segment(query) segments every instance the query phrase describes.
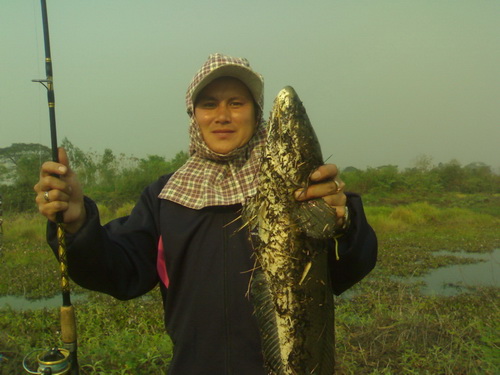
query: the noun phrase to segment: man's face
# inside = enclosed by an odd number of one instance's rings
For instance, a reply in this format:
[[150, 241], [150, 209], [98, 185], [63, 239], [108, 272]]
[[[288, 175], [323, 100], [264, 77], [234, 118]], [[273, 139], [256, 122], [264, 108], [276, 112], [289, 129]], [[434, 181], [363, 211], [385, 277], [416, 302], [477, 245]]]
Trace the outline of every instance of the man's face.
[[211, 150], [217, 153], [226, 154], [237, 148], [244, 146], [251, 138], [255, 132], [256, 126], [255, 105], [252, 95], [246, 85], [237, 79], [230, 77], [223, 77], [214, 80], [203, 89], [196, 98], [194, 115], [204, 141]]

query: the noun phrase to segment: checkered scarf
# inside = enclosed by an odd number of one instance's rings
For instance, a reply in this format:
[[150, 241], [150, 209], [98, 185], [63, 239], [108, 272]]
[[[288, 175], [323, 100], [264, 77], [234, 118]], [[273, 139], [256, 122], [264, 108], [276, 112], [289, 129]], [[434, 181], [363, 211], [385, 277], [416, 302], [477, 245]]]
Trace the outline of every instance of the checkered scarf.
[[189, 130], [190, 140], [190, 157], [186, 163], [173, 174], [160, 193], [159, 198], [169, 200], [192, 209], [201, 209], [209, 206], [230, 205], [239, 203], [243, 204], [247, 198], [255, 194], [257, 181], [255, 177], [258, 171], [266, 137], [265, 123], [262, 118], [263, 98], [254, 98], [260, 109], [259, 124], [253, 136], [247, 144], [226, 154], [220, 154], [210, 150], [204, 141], [194, 117], [193, 91], [197, 89], [200, 82], [212, 71], [224, 65], [238, 65], [250, 68], [247, 59], [234, 58], [214, 53], [210, 57], [194, 77], [188, 89], [186, 97], [187, 111], [191, 119]]

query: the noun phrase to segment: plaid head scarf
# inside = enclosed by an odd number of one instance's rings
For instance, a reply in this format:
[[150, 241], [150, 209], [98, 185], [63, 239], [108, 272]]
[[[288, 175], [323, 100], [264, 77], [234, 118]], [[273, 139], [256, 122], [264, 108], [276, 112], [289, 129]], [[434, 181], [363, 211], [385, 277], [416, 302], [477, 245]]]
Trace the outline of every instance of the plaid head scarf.
[[[262, 153], [266, 138], [265, 124], [262, 118], [263, 106], [263, 77], [251, 69], [248, 61], [243, 58], [236, 58], [218, 54], [212, 54], [193, 78], [187, 90], [186, 99], [187, 112], [191, 119], [189, 130], [190, 140], [189, 152], [191, 157], [180, 169], [173, 174], [160, 193], [159, 198], [169, 200], [192, 209], [201, 209], [209, 206], [230, 205], [239, 203], [243, 204], [247, 198], [255, 194], [257, 182], [255, 178], [259, 168]], [[220, 154], [211, 150], [204, 141], [194, 115], [194, 101], [201, 90], [214, 79], [226, 76], [234, 77], [242, 81], [250, 91], [258, 108], [258, 125], [253, 136], [247, 144], [226, 154]]]

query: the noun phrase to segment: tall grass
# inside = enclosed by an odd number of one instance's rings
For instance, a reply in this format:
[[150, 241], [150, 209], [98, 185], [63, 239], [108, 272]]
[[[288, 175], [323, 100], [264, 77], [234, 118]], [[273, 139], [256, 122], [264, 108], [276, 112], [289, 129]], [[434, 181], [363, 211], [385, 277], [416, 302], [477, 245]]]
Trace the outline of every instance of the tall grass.
[[479, 227], [490, 228], [500, 223], [499, 219], [488, 214], [473, 211], [463, 207], [438, 207], [425, 202], [418, 202], [405, 205], [399, 205], [395, 207], [379, 206], [374, 206], [366, 207], [365, 209], [368, 220], [378, 234], [390, 234], [407, 231], [408, 229], [437, 228], [441, 229], [451, 227], [455, 229], [470, 227], [478, 228]]
[[375, 228], [377, 232], [393, 232], [404, 231], [411, 227], [417, 227], [434, 222], [437, 220], [440, 214], [440, 210], [430, 204], [423, 202], [419, 202], [406, 205], [393, 207], [386, 207], [382, 206], [376, 207], [368, 207], [366, 210], [367, 216], [371, 225]]
[[46, 220], [40, 215], [36, 215], [29, 213], [21, 213], [19, 214], [8, 214], [3, 217], [3, 224], [2, 224], [5, 242], [18, 243], [34, 243], [36, 244], [45, 243], [45, 234]]

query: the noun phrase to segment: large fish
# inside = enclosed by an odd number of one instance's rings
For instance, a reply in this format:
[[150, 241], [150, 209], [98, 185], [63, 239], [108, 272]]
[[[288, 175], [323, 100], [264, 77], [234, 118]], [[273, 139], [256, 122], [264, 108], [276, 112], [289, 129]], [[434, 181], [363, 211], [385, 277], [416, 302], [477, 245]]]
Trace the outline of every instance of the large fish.
[[268, 138], [258, 177], [258, 189], [256, 194], [245, 206], [243, 217], [251, 229], [256, 262], [250, 285], [250, 295], [261, 334], [264, 359], [270, 375], [330, 375], [334, 373], [334, 316], [333, 295], [328, 268], [327, 242], [335, 235], [335, 210], [322, 199], [303, 202], [297, 202], [293, 195], [297, 189], [307, 187], [312, 172], [323, 163], [320, 145], [301, 101], [292, 87], [285, 87], [276, 97], [267, 128]]

